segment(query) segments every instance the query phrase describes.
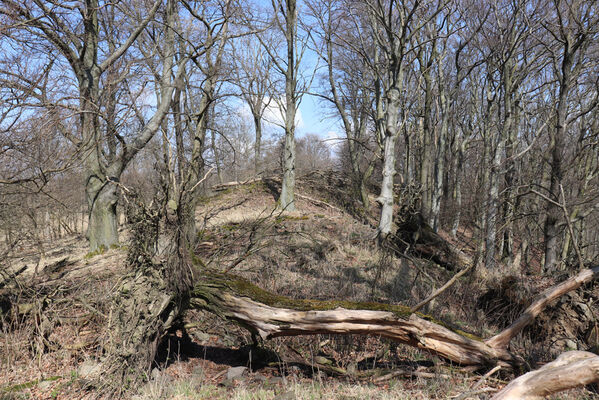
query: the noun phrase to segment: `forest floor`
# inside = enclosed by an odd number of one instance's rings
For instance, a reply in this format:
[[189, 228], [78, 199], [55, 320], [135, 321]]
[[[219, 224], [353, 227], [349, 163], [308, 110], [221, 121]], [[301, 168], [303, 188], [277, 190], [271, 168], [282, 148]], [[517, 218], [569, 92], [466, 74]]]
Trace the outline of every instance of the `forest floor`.
[[[136, 399], [487, 399], [515, 376], [503, 370], [483, 379], [484, 370], [474, 374], [421, 351], [374, 336], [342, 335], [319, 335], [272, 339], [255, 344], [247, 330], [208, 313], [190, 310], [182, 324], [165, 338], [147, 384], [130, 395]], [[455, 273], [424, 259], [384, 254], [374, 246], [376, 209], [372, 215], [361, 215], [350, 207], [344, 183], [325, 176], [314, 176], [299, 180], [296, 212], [275, 212], [276, 182], [263, 181], [226, 189], [204, 199], [198, 211], [199, 243], [196, 253], [207, 266], [241, 275], [265, 289], [288, 297], [416, 304]], [[88, 254], [84, 237], [72, 236], [43, 245], [43, 257], [33, 244], [13, 251], [3, 270], [21, 273], [5, 298], [20, 301], [1, 305], [0, 341], [0, 399], [92, 399], [96, 394], [87, 381], [97, 368], [103, 339], [111, 332], [106, 325], [112, 291], [125, 271], [126, 245], [96, 254]], [[482, 337], [489, 337], [512, 321], [535, 293], [556, 282], [530, 273], [536, 267], [533, 260], [508, 276], [484, 276], [476, 272], [464, 277], [423, 310], [450, 324]], [[582, 313], [562, 303], [514, 343], [512, 348], [526, 360], [530, 368], [536, 368], [570, 346], [587, 350], [590, 344], [582, 338], [590, 328], [558, 319], [567, 314], [574, 320]], [[441, 236], [472, 257], [475, 249], [470, 232], [465, 231], [455, 241], [442, 231]], [[590, 387], [557, 394], [553, 399], [590, 399], [599, 397]], [[593, 298], [594, 286], [569, 298], [581, 303]]]

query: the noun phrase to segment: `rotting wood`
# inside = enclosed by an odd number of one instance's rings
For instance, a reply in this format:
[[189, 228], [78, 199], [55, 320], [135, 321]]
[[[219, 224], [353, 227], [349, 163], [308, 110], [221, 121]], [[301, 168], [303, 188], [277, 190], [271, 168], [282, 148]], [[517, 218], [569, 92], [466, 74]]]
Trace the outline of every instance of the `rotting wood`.
[[225, 318], [236, 321], [249, 330], [265, 339], [283, 336], [322, 334], [366, 334], [386, 337], [395, 341], [434, 353], [446, 359], [464, 366], [480, 367], [494, 365], [499, 365], [511, 368], [521, 366], [521, 359], [506, 348], [510, 340], [535, 318], [551, 301], [593, 279], [599, 274], [599, 267], [582, 271], [577, 275], [545, 291], [523, 314], [512, 326], [490, 339], [485, 341], [473, 335], [451, 327], [426, 315], [412, 311], [408, 306], [363, 302], [304, 300], [296, 300], [270, 293], [253, 285], [244, 279], [222, 273], [205, 271], [192, 291], [190, 303], [191, 308], [205, 309]]
[[305, 335], [326, 333], [351, 334], [367, 334], [381, 336], [440, 355], [444, 358], [462, 365], [474, 365], [479, 366], [500, 364], [508, 366], [520, 365], [520, 359], [506, 350], [493, 348], [475, 336], [459, 330], [450, 328], [426, 315], [411, 312], [408, 306], [339, 301], [294, 300], [267, 292], [238, 277], [217, 273], [203, 275], [192, 292], [190, 303], [191, 308], [205, 309], [226, 318], [237, 321], [243, 326], [265, 339], [281, 336]]
[[506, 386], [491, 399], [494, 400], [531, 400], [542, 399], [549, 395], [562, 391], [576, 387], [590, 384], [595, 382], [599, 382], [599, 356], [593, 353], [582, 351], [571, 351], [562, 354], [555, 360], [534, 371], [529, 372], [515, 379]]

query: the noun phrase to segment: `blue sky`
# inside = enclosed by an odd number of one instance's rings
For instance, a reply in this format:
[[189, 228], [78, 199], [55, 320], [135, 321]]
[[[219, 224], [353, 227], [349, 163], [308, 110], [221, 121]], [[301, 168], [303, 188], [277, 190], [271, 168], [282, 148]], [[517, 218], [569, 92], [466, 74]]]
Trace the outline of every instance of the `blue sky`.
[[[331, 107], [318, 97], [305, 93], [300, 104], [298, 116], [299, 121], [296, 127], [296, 133], [297, 137], [301, 137], [307, 134], [314, 134], [326, 140], [327, 144], [332, 145], [340, 141], [331, 138], [343, 136], [339, 125], [339, 121]], [[313, 73], [317, 58], [316, 54], [307, 49], [300, 64], [306, 79], [310, 79], [310, 75]], [[255, 4], [272, 14], [272, 0], [254, 0]], [[309, 91], [314, 91], [318, 90], [317, 83], [319, 80], [315, 78]], [[298, 0], [299, 18], [302, 19], [302, 0]]]

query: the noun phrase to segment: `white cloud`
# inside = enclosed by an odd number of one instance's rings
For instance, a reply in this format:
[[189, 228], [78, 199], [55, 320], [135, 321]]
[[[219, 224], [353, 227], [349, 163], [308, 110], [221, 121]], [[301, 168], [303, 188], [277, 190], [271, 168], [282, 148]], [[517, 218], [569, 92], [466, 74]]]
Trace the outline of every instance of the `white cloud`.
[[326, 133], [325, 138], [325, 142], [330, 149], [332, 151], [333, 151], [337, 150], [342, 143], [345, 138], [338, 132], [334, 130], [330, 130]]
[[[263, 116], [263, 122], [266, 128], [283, 128], [285, 120], [284, 97], [279, 100], [280, 101], [271, 100], [264, 111]], [[249, 106], [244, 102], [237, 111], [242, 118], [252, 118], [251, 112]], [[295, 123], [296, 125], [296, 129], [303, 129], [305, 125], [301, 110], [298, 109], [296, 113]]]

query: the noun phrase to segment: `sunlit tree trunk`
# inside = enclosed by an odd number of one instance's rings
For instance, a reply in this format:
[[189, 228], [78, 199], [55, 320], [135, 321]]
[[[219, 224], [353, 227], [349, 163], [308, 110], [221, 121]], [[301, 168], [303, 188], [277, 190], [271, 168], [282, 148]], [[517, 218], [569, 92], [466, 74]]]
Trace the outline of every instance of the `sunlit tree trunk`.
[[285, 0], [286, 7], [285, 20], [286, 27], [285, 32], [287, 47], [287, 61], [285, 75], [285, 134], [283, 156], [283, 175], [281, 193], [278, 201], [278, 205], [280, 209], [288, 211], [295, 211], [295, 160], [296, 156], [295, 145], [295, 123], [297, 102], [296, 101], [297, 80], [296, 55], [297, 15], [296, 0]]

